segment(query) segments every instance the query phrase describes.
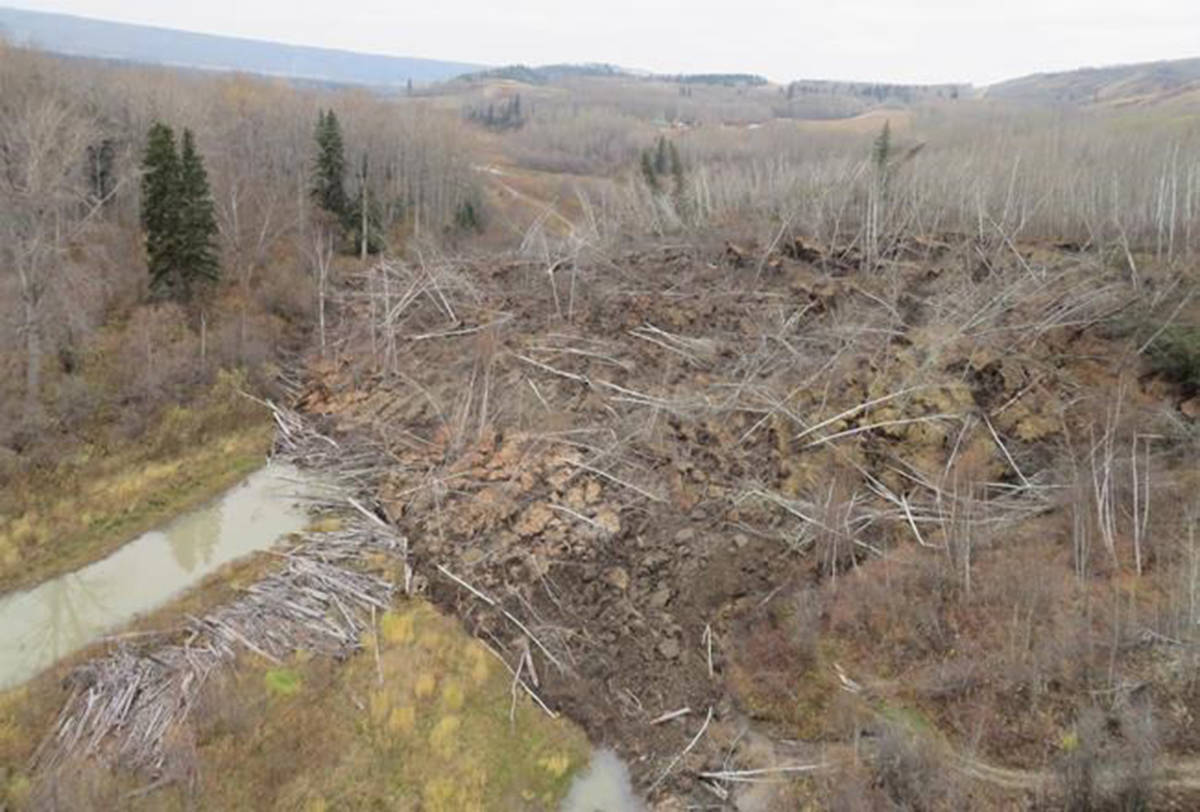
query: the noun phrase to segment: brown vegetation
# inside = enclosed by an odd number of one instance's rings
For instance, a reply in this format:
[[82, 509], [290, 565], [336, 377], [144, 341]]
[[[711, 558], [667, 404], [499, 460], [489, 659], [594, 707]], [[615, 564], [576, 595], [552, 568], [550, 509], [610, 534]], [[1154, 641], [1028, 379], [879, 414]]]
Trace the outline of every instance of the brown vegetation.
[[[620, 255], [583, 252], [545, 269], [530, 261], [379, 265], [355, 282], [344, 301], [347, 355], [320, 370], [302, 405], [386, 446], [394, 460], [379, 489], [380, 509], [408, 535], [436, 600], [474, 617], [476, 631], [500, 646], [513, 638], [512, 622], [474, 592], [500, 598], [544, 646], [539, 666], [548, 699], [628, 755], [641, 786], [684, 788], [683, 777], [722, 772], [722, 752], [744, 731], [809, 744], [808, 762], [863, 760], [873, 770], [868, 795], [905, 808], [951, 808], [1025, 794], [1037, 804], [1092, 791], [1115, 799], [1152, 791], [1155, 766], [1123, 779], [1110, 772], [1131, 759], [1101, 742], [1072, 762], [1070, 733], [1089, 712], [1153, 714], [1147, 765], [1191, 758], [1187, 746], [1158, 752], [1158, 742], [1186, 735], [1190, 689], [1175, 676], [1186, 595], [1179, 591], [1194, 532], [1195, 429], [1176, 408], [1183, 391], [1147, 373], [1143, 348], [1157, 324], [1180, 314], [1164, 291], [1191, 291], [1195, 277], [1144, 261], [1137, 281], [1099, 256], [947, 235], [901, 241], [873, 267], [854, 251], [742, 249], [743, 262], [719, 244]], [[660, 782], [710, 707], [721, 722]], [[686, 706], [692, 713], [663, 726], [654, 718]], [[1017, 770], [996, 786], [984, 768]], [[975, 755], [960, 763], [943, 748]], [[855, 713], [838, 711], [848, 693]]]
[[[1039, 111], [974, 100], [922, 101], [893, 116], [880, 108], [852, 123], [777, 120], [778, 88], [703, 88], [686, 95], [670, 84], [571, 79], [533, 93], [504, 82], [409, 101], [303, 92], [241, 79], [182, 80], [155, 72], [127, 72], [144, 82], [110, 105], [142, 127], [185, 80], [196, 106], [175, 110], [210, 151], [228, 276], [206, 321], [147, 302], [130, 281], [84, 335], [117, 373], [102, 380], [142, 414], [211, 382], [220, 366], [262, 363], [318, 311], [322, 335], [293, 394], [309, 420], [329, 427], [353, 489], [410, 544], [411, 581], [498, 651], [526, 689], [626, 756], [640, 788], [653, 796], [784, 806], [807, 801], [839, 809], [1125, 808], [1197, 798], [1194, 656], [1198, 615], [1196, 366], [1200, 153], [1185, 120], [1127, 118], [1122, 112]], [[376, 197], [393, 202], [384, 256], [364, 264], [339, 258], [306, 227], [302, 165], [314, 112], [334, 99], [347, 126], [349, 153], [392, 168]], [[461, 109], [520, 90], [525, 96], [523, 126], [487, 133], [457, 118]], [[132, 249], [131, 211], [118, 204], [78, 242]], [[652, 182], [637, 160], [662, 135], [675, 145], [681, 165]], [[491, 202], [481, 241], [454, 222], [466, 200]], [[45, 409], [52, 384], [80, 378], [69, 363], [32, 389]], [[404, 707], [379, 708], [376, 721], [401, 731], [415, 725]], [[271, 801], [304, 799], [283, 774], [270, 778]], [[436, 723], [427, 733], [435, 751], [454, 738]], [[213, 763], [235, 763], [235, 729]], [[276, 674], [271, 690], [287, 698], [295, 681]], [[39, 299], [43, 314], [78, 303]], [[26, 342], [13, 361], [42, 352]], [[278, 728], [264, 747], [283, 752]]]
[[[380, 171], [370, 180], [389, 241], [440, 239], [473, 187], [458, 121], [416, 103], [405, 105], [405, 116], [393, 115], [396, 105], [364, 94], [303, 92], [266, 80], [188, 76], [157, 69], [92, 65], [4, 47], [0, 80], [0, 343], [0, 586], [24, 585], [92, 558], [164, 515], [209, 494], [263, 456], [269, 415], [238, 396], [238, 390], [279, 393], [278, 365], [304, 348], [331, 280], [346, 261], [321, 250], [308, 199], [313, 127], [319, 106], [337, 104], [348, 122], [348, 155], [367, 154]], [[182, 306], [151, 295], [138, 216], [138, 164], [149, 125], [162, 118], [192, 129], [210, 170], [223, 281], [200, 300]]]

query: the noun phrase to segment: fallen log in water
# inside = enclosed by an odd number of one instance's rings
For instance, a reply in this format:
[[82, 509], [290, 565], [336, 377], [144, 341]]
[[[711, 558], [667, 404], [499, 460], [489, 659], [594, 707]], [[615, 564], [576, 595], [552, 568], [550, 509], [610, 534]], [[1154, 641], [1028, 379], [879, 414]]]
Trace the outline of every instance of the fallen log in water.
[[376, 524], [354, 518], [342, 532], [305, 534], [285, 555], [286, 566], [248, 588], [241, 598], [204, 616], [189, 618], [180, 641], [137, 647], [122, 643], [109, 654], [78, 667], [67, 679], [73, 689], [52, 730], [34, 756], [34, 768], [48, 770], [79, 756], [98, 756], [127, 768], [156, 774], [166, 767], [165, 737], [174, 726], [186, 720], [209, 676], [217, 669], [230, 666], [241, 653], [250, 652], [277, 664], [300, 649], [341, 659], [359, 650], [362, 633], [368, 629], [372, 611], [388, 610], [397, 587], [382, 578], [353, 568], [353, 561], [380, 551], [404, 556], [404, 544]]
[[339, 531], [300, 534], [282, 555], [284, 566], [246, 589], [240, 598], [202, 617], [190, 617], [183, 630], [133, 643], [122, 638], [110, 653], [76, 668], [66, 680], [72, 691], [54, 725], [33, 756], [33, 770], [44, 773], [82, 758], [95, 757], [156, 779], [170, 771], [168, 737], [189, 716], [210, 676], [247, 652], [276, 663], [301, 650], [342, 659], [358, 650], [374, 613], [389, 610], [397, 587], [388, 580], [361, 570], [359, 563], [372, 554], [383, 553], [407, 568], [407, 540], [362, 507], [355, 497], [363, 495], [379, 456], [369, 450], [345, 448], [315, 431], [295, 414], [272, 406], [279, 429], [276, 453], [296, 465], [321, 468], [326, 494], [313, 502], [346, 508], [346, 521]]

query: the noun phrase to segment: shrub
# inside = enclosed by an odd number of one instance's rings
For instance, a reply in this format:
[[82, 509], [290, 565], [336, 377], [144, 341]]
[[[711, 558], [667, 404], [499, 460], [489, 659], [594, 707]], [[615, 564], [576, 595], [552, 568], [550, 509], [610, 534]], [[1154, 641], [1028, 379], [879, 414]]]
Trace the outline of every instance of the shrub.
[[1192, 396], [1200, 392], [1200, 327], [1190, 326], [1172, 326], [1163, 331], [1151, 344], [1148, 351], [1151, 367], [1154, 372], [1181, 386], [1187, 396]]
[[267, 671], [264, 676], [264, 684], [269, 693], [282, 696], [290, 696], [296, 694], [301, 689], [302, 683], [301, 677], [296, 671], [286, 668], [275, 668]]
[[1056, 762], [1063, 807], [1068, 810], [1112, 809], [1117, 810], [1139, 810], [1148, 808], [1151, 784], [1159, 743], [1155, 722], [1149, 706], [1140, 704], [1124, 704], [1106, 713], [1095, 707], [1083, 709], [1073, 730], [1061, 737], [1059, 757]]

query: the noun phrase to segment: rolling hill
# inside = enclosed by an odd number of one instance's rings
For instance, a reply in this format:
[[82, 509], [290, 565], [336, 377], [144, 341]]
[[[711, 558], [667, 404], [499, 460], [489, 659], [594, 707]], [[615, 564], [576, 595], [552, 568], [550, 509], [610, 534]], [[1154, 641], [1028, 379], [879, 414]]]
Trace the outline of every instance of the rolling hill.
[[1188, 96], [1200, 96], [1200, 58], [1080, 69], [1062, 72], [1033, 74], [993, 85], [986, 90], [987, 97], [992, 98], [1054, 104], [1123, 106], [1133, 104], [1160, 103]]
[[169, 29], [97, 20], [69, 15], [29, 11], [0, 7], [0, 37], [14, 43], [66, 55], [218, 71], [234, 71], [308, 81], [388, 87], [404, 86], [409, 80], [419, 83], [440, 81], [485, 67], [479, 65], [435, 60], [359, 53], [173, 30]]

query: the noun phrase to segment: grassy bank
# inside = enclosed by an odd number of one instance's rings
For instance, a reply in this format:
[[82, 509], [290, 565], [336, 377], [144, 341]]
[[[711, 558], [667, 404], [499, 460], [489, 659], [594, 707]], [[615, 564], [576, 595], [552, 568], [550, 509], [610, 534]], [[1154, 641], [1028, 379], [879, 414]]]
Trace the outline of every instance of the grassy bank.
[[556, 810], [575, 771], [588, 761], [588, 745], [581, 733], [567, 722], [550, 720], [523, 695], [514, 697], [511, 677], [481, 644], [464, 633], [460, 625], [423, 602], [412, 602], [381, 618], [378, 635], [367, 635], [366, 651], [342, 666], [300, 656], [280, 668], [257, 664], [238, 670], [221, 688], [221, 702], [197, 732], [200, 808], [304, 809], [491, 810]]
[[103, 557], [129, 540], [227, 489], [261, 464], [270, 445], [273, 428], [266, 412], [236, 393], [237, 381], [224, 376], [205, 397], [188, 407], [173, 406], [165, 410], [146, 432], [135, 438], [86, 446], [51, 468], [36, 471], [5, 488], [0, 498], [0, 593], [25, 588]]
[[[52, 725], [69, 692], [64, 680], [73, 669], [92, 658], [104, 655], [107, 643], [94, 643], [64, 658], [35, 678], [17, 687], [0, 692], [0, 809], [20, 808], [31, 788], [27, 768], [35, 750]], [[135, 620], [122, 632], [127, 634], [177, 628], [187, 615], [202, 615], [233, 599], [236, 593], [263, 577], [278, 564], [278, 558], [261, 552], [227, 564], [163, 607]]]
[[[235, 669], [214, 678], [193, 716], [192, 730], [180, 731], [179, 744], [187, 749], [187, 777], [154, 793], [134, 798], [128, 794], [141, 786], [135, 775], [81, 767], [55, 783], [55, 796], [69, 808], [176, 809], [302, 809], [542, 810], [556, 810], [576, 771], [588, 761], [589, 747], [581, 732], [565, 720], [550, 720], [523, 695], [514, 697], [509, 673], [457, 623], [421, 601], [405, 601], [379, 619], [376, 632], [365, 635], [363, 651], [342, 664], [301, 654], [280, 665], [248, 655]], [[36, 792], [24, 766], [65, 698], [62, 680], [71, 663], [62, 663], [30, 683], [0, 696], [0, 808], [26, 809]], [[204, 613], [277, 563], [262, 554], [231, 565], [177, 601], [137, 623], [136, 629], [169, 628], [184, 613]]]

